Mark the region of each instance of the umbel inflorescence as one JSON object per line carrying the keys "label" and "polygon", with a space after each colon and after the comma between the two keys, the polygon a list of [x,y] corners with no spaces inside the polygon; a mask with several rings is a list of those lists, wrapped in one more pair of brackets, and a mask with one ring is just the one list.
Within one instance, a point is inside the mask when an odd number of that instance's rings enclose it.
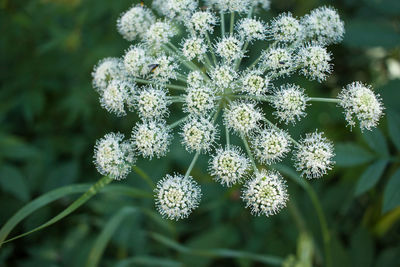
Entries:
{"label": "umbel inflorescence", "polygon": [[[99,172],[118,180],[126,177],[138,156],[150,159],[167,156],[173,132],[178,131],[183,147],[195,156],[185,174],[168,174],[159,181],[155,189],[155,203],[160,213],[171,220],[185,218],[200,204],[201,192],[200,186],[190,174],[200,154],[210,155],[209,172],[216,182],[228,187],[243,182],[242,198],[253,214],[270,216],[277,213],[287,204],[288,196],[285,180],[279,172],[271,169],[271,165],[291,155],[296,168],[304,178],[320,178],[332,168],[334,153],[333,144],[318,130],[307,134],[300,140],[294,140],[283,126],[297,123],[307,115],[306,111],[314,100],[335,103],[344,109],[345,118],[353,128],[358,121],[360,128],[369,130],[376,126],[383,113],[383,108],[379,95],[374,94],[370,86],[357,82],[346,85],[337,98],[318,98],[308,96],[305,89],[295,84],[285,82],[285,78],[294,75],[302,75],[311,80],[323,82],[332,71],[332,54],[327,50],[327,46],[341,41],[344,34],[344,25],[335,9],[328,7],[320,7],[301,18],[296,18],[290,13],[284,13],[267,22],[254,15],[259,9],[269,9],[269,0],[208,0],[200,6],[195,0],[155,0],[152,5],[159,17],[143,4],[133,6],[119,17],[116,28],[124,38],[133,43],[120,58],[107,58],[100,61],[93,71],[93,85],[99,94],[101,106],[117,116],[124,116],[128,111],[137,112],[141,120],[133,128],[131,136],[126,138],[120,133],[110,133],[96,142],[94,160]],[[256,41],[263,42],[264,50],[250,63],[242,64]],[[167,122],[171,104],[182,108],[181,119],[175,122]],[[231,135],[239,137],[243,143],[241,147],[229,144]],[[265,115],[262,108],[269,104],[274,111]],[[222,117],[223,126],[218,125],[218,116]]]}

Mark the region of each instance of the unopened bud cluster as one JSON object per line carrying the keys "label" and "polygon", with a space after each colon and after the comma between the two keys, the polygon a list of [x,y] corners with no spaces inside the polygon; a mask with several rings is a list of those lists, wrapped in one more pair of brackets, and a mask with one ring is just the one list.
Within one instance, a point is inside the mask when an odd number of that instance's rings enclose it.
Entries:
{"label": "unopened bud cluster", "polygon": [[[120,58],[105,58],[96,65],[93,72],[93,85],[100,97],[100,103],[103,108],[117,116],[124,116],[129,112],[137,112],[140,121],[133,125],[131,136],[127,137],[119,133],[110,133],[98,140],[95,149],[94,161],[100,173],[116,179],[123,179],[128,175],[137,158],[159,158],[167,155],[174,131],[179,132],[181,143],[188,153],[194,153],[193,159],[185,174],[167,174],[158,181],[155,190],[155,203],[160,214],[169,219],[175,220],[185,218],[199,205],[202,193],[199,185],[190,174],[199,156],[210,155],[208,171],[214,180],[224,186],[230,187],[244,182],[241,197],[252,214],[269,216],[277,213],[285,207],[289,198],[284,177],[270,167],[291,155],[295,167],[303,177],[310,179],[323,177],[333,166],[334,146],[320,130],[311,131],[296,141],[285,128],[289,124],[294,125],[304,119],[313,101],[323,101],[333,103],[344,109],[345,118],[352,128],[359,123],[361,129],[369,130],[377,125],[384,108],[379,96],[375,94],[370,86],[360,82],[355,82],[345,86],[337,98],[318,98],[309,96],[306,89],[291,83],[283,83],[280,79],[294,75],[301,75],[312,81],[323,82],[333,72],[332,55],[327,46],[342,41],[344,33],[344,25],[335,9],[322,6],[299,18],[290,13],[283,13],[268,22],[254,16],[260,9],[269,10],[269,0],[208,0],[201,4],[193,0],[154,0],[152,7],[156,12],[142,4],[133,6],[121,15],[117,23],[118,32],[129,42],[133,42]],[[256,41],[263,42],[265,49],[255,58],[249,59],[249,51]],[[182,109],[181,118],[174,122],[169,119],[171,104]],[[243,141],[241,146],[229,144],[232,134]],[[274,110],[266,112],[267,105]]]}

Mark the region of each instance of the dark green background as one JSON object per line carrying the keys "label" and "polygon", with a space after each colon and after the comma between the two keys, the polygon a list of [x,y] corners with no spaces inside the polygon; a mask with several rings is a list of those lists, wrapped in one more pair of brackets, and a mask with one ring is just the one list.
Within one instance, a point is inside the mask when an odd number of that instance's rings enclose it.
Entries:
{"label": "dark green background", "polygon": [[[133,1],[81,0],[0,0],[0,87],[0,226],[21,207],[41,194],[56,188],[75,183],[95,183],[100,177],[92,163],[94,141],[110,131],[120,131],[128,135],[137,118],[134,113],[119,119],[100,107],[97,94],[91,87],[91,70],[100,58],[122,55],[129,45],[117,32],[115,25],[119,14],[131,5]],[[332,105],[316,103],[308,108],[309,115],[290,131],[295,138],[318,127],[336,144],[337,166],[325,178],[310,181],[320,200],[330,231],[333,266],[396,266],[400,252],[400,174],[393,175],[399,166],[400,132],[400,76],[389,68],[400,59],[400,2],[396,0],[353,0],[331,1],[301,0],[284,1],[272,0],[272,11],[260,14],[267,19],[285,10],[301,16],[318,6],[328,3],[337,8],[345,22],[346,34],[343,44],[329,46],[334,58],[334,72],[325,83],[310,82],[295,76],[294,81],[305,87],[310,96],[335,97],[342,86],[356,79],[371,84],[382,97],[387,109],[378,130],[368,134],[346,127],[341,110]],[[143,212],[139,212],[123,221],[106,247],[100,266],[114,266],[128,258],[140,259],[132,266],[142,265],[155,266],[156,260],[165,259],[187,266],[262,266],[254,257],[237,259],[219,256],[195,255],[178,251],[152,237],[150,233],[157,232],[190,248],[208,249],[225,248],[284,258],[295,257],[297,248],[303,249],[308,243],[299,238],[299,231],[290,212],[286,209],[274,217],[252,217],[240,199],[238,186],[228,190],[213,182],[207,173],[207,156],[202,156],[192,175],[202,184],[203,198],[199,209],[186,220],[170,223],[163,220],[157,223]],[[95,240],[110,218],[124,206],[137,207],[154,211],[154,201],[104,193],[95,197],[71,215],[51,227],[3,246],[0,250],[0,266],[84,266]],[[290,201],[298,207],[309,235],[314,241],[313,265],[322,266],[323,251],[322,238],[318,221],[309,197],[303,189],[289,180]],[[168,157],[160,160],[139,160],[138,165],[155,181],[171,172],[184,172],[192,157],[182,149],[176,137]],[[41,209],[25,220],[12,232],[10,236],[25,232],[48,220],[70,204],[78,195],[62,199]],[[133,172],[127,179],[119,183],[151,192],[148,185]],[[385,194],[392,196],[390,204],[385,202]],[[170,228],[161,228],[160,223]]]}

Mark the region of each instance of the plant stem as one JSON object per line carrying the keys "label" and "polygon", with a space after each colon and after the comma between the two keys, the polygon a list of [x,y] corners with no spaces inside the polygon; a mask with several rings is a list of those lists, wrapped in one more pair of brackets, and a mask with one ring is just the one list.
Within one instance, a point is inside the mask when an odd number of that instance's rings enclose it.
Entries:
{"label": "plant stem", "polygon": [[242,52],[243,54],[241,58],[240,56],[240,58],[236,60],[235,65],[235,70],[238,70],[241,62],[243,58],[249,43],[247,40],[244,44],[244,46],[242,48]]}
{"label": "plant stem", "polygon": [[185,178],[189,177],[190,174],[200,154],[200,153],[201,152],[197,151],[190,164],[186,172],[185,177]]}
{"label": "plant stem", "polygon": [[226,141],[227,146],[229,149],[230,144],[230,140],[229,131],[226,125],[225,127]]}
{"label": "plant stem", "polygon": [[222,39],[225,35],[225,24],[224,13],[222,12],[220,12],[221,28],[221,37]]}
{"label": "plant stem", "polygon": [[145,84],[152,84],[157,85],[168,88],[172,89],[181,90],[185,91],[187,89],[185,88],[187,87],[178,85],[170,84],[164,84],[153,81],[145,80],[146,79],[134,78],[135,82]]}
{"label": "plant stem", "polygon": [[318,102],[324,102],[335,103],[339,103],[340,101],[339,99],[333,98],[324,98],[316,97],[313,97],[309,98],[309,101]]}
{"label": "plant stem", "polygon": [[176,127],[187,119],[187,116],[186,116],[182,118],[169,125],[169,128],[172,129]]}
{"label": "plant stem", "polygon": [[205,35],[208,45],[209,49],[210,52],[215,66],[217,65],[217,61],[212,45],[211,40],[207,31]]}
{"label": "plant stem", "polygon": [[235,17],[235,12],[231,12],[230,23],[230,36],[234,35],[233,34],[234,25]]}
{"label": "plant stem", "polygon": [[230,95],[231,97],[247,99],[253,99],[258,101],[271,102],[273,98],[273,96],[272,95],[266,96],[261,96],[245,95]]}
{"label": "plant stem", "polygon": [[148,184],[151,189],[154,189],[155,185],[154,183],[148,175],[140,168],[136,166],[133,166],[133,170]]}
{"label": "plant stem", "polygon": [[257,167],[252,154],[247,141],[244,136],[242,132],[241,134],[241,138],[243,142],[247,153],[249,157],[252,164],[253,169],[256,174],[258,171]]}

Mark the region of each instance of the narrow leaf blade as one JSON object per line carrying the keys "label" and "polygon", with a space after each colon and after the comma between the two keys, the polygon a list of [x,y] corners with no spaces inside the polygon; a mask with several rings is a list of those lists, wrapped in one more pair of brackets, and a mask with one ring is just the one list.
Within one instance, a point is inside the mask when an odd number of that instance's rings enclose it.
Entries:
{"label": "narrow leaf blade", "polygon": [[388,162],[387,160],[378,160],[368,167],[367,168],[363,173],[358,181],[355,191],[355,195],[358,196],[362,194],[370,189],[374,186],[376,185],[383,173]]}
{"label": "narrow leaf blade", "polygon": [[386,186],[384,191],[383,204],[383,213],[390,211],[400,205],[400,169],[398,169],[390,178]]}

